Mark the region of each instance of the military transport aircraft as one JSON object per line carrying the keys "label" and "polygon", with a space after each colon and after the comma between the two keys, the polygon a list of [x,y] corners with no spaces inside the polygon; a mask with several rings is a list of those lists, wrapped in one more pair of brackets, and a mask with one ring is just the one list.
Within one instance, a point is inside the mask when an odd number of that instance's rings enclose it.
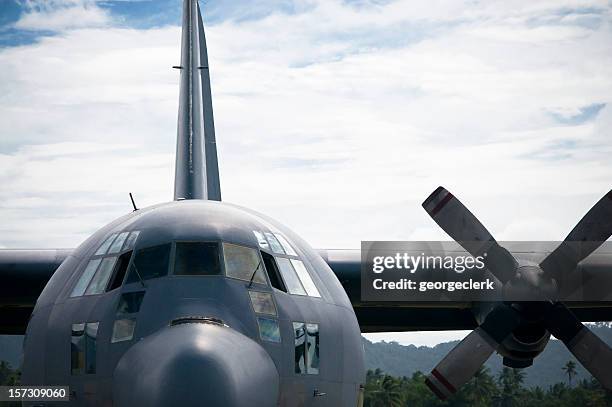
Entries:
{"label": "military transport aircraft", "polygon": [[[526,367],[543,350],[551,335],[555,335],[606,388],[612,389],[612,351],[580,321],[612,321],[612,302],[575,302],[564,305],[555,301],[478,303],[469,302],[411,303],[367,302],[360,297],[360,252],[354,251],[314,250],[294,233],[265,215],[222,201],[215,140],[207,52],[198,0],[184,0],[180,73],[180,91],[174,201],[136,210],[100,229],[75,250],[0,250],[0,334],[24,334],[23,385],[69,385],[71,405],[129,406],[205,405],[210,406],[356,406],[362,404],[365,372],[361,332],[462,329],[474,329],[431,373],[426,383],[443,399],[469,380],[493,351],[502,355],[507,366]],[[560,246],[530,253],[540,260],[525,262],[520,251],[509,251],[497,243],[480,222],[449,192],[440,187],[422,204],[435,221],[472,256],[488,251],[486,267],[504,284],[554,292],[573,280],[605,281],[612,270],[612,250],[604,243],[612,233],[612,191],[603,197],[583,218]],[[571,242],[581,242],[577,251]],[[50,401],[33,405],[54,405]]]}

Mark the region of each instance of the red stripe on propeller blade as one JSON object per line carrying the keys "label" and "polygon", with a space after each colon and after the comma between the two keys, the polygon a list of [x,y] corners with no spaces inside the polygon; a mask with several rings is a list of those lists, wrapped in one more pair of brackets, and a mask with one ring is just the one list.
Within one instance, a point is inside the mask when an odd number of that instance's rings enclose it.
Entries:
{"label": "red stripe on propeller blade", "polygon": [[426,378],[425,383],[436,396],[441,400],[446,400],[447,398],[429,378]]}
{"label": "red stripe on propeller blade", "polygon": [[432,211],[431,216],[435,216],[453,197],[452,193],[448,192],[446,196],[434,207]]}
{"label": "red stripe on propeller blade", "polygon": [[456,393],[456,390],[452,384],[439,372],[435,369],[433,369],[431,373],[437,379],[452,393]]}

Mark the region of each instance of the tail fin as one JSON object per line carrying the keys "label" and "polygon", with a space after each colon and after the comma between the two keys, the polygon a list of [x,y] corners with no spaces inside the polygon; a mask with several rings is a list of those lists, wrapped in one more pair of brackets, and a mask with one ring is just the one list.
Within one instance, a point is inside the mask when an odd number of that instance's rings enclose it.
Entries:
{"label": "tail fin", "polygon": [[183,7],[180,90],[176,159],[174,199],[204,199],[221,201],[220,183],[214,126],[207,52],[204,30],[198,0],[184,0]]}

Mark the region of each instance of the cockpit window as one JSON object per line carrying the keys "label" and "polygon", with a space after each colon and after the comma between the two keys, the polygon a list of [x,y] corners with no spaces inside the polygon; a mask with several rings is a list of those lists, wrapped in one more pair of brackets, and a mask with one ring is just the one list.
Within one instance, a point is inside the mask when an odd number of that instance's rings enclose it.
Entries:
{"label": "cockpit window", "polygon": [[304,288],[309,296],[318,297],[320,298],[321,296],[317,288],[310,275],[306,269],[302,261],[295,259],[290,259],[291,263],[296,272],[301,283]]}
{"label": "cockpit window", "polygon": [[107,257],[103,259],[94,277],[91,281],[86,291],[85,290],[85,295],[90,295],[99,294],[105,291],[107,285],[113,271],[117,257]]}
{"label": "cockpit window", "polygon": [[89,262],[85,270],[82,274],[77,283],[71,292],[70,297],[77,297],[83,295],[89,283],[97,269],[102,259],[98,258],[99,259],[94,259]]}
{"label": "cockpit window", "polygon": [[115,265],[112,279],[110,284],[108,287],[108,291],[113,290],[121,286],[125,277],[132,254],[131,250],[124,253],[119,256]]}
{"label": "cockpit window", "polygon": [[247,247],[227,243],[223,243],[223,252],[226,276],[246,281],[251,281],[255,283],[266,284],[266,280],[263,272],[264,268],[257,250]]}
{"label": "cockpit window", "polygon": [[137,251],[130,267],[126,284],[140,281],[140,279],[144,280],[161,277],[167,275],[168,271],[171,245],[170,243],[146,248]]}
{"label": "cockpit window", "polygon": [[176,251],[174,269],[174,275],[221,275],[219,248],[219,244],[214,242],[178,242],[176,245]]}
{"label": "cockpit window", "polygon": [[120,252],[124,242],[128,236],[130,232],[123,232],[122,234],[121,232],[113,242],[108,252],[110,254],[112,254]]}
{"label": "cockpit window", "polygon": [[284,236],[276,232],[275,236],[283,248],[286,254],[290,256],[297,256],[297,254],[291,245]]}
{"label": "cockpit window", "polygon": [[261,248],[267,250],[269,249],[269,245],[263,233],[258,231],[253,231],[254,234],[257,240],[260,247]]}
{"label": "cockpit window", "polygon": [[[280,233],[253,231],[256,238],[261,249],[261,253],[270,282],[273,287],[291,294],[302,295],[321,298],[319,291],[309,272],[294,247],[284,235]],[[270,255],[270,250],[274,255]]]}
{"label": "cockpit window", "polygon": [[271,285],[275,288],[284,292],[287,292],[287,288],[286,288],[275,260],[272,255],[262,251],[261,253],[264,263]]}
{"label": "cockpit window", "polygon": [[285,252],[282,246],[275,236],[273,234],[269,232],[265,232],[264,234],[273,252],[277,254],[285,254]]}
{"label": "cockpit window", "polygon": [[135,244],[140,232],[138,231],[132,231],[126,239],[124,245],[123,250],[130,250],[134,248]]}
{"label": "cockpit window", "polygon": [[115,239],[117,235],[115,232],[108,237],[98,249],[95,253],[94,255],[102,255],[106,253],[108,249]]}
{"label": "cockpit window", "polygon": [[132,250],[139,233],[137,230],[132,232],[112,233],[98,248],[77,281],[71,292],[70,297],[76,297],[84,295],[93,295],[117,288],[122,284],[132,254]]}
{"label": "cockpit window", "polygon": [[294,257],[298,257],[298,255],[294,249],[285,236],[280,233],[262,232],[254,230],[253,232],[258,242],[260,248],[267,251],[271,250],[275,254],[285,255]]}
{"label": "cockpit window", "polygon": [[277,257],[276,260],[282,276],[285,283],[290,294],[307,295],[289,259],[285,258]]}

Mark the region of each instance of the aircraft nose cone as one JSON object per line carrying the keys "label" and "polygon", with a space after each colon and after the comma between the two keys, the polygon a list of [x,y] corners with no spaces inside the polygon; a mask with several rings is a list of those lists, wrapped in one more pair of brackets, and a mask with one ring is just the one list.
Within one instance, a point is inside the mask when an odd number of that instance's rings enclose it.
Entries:
{"label": "aircraft nose cone", "polygon": [[277,406],[280,377],[270,356],[258,343],[230,328],[207,323],[188,323],[165,328],[133,345],[122,358],[116,367],[113,379],[113,393],[114,405],[119,407],[180,405],[185,406]]}

